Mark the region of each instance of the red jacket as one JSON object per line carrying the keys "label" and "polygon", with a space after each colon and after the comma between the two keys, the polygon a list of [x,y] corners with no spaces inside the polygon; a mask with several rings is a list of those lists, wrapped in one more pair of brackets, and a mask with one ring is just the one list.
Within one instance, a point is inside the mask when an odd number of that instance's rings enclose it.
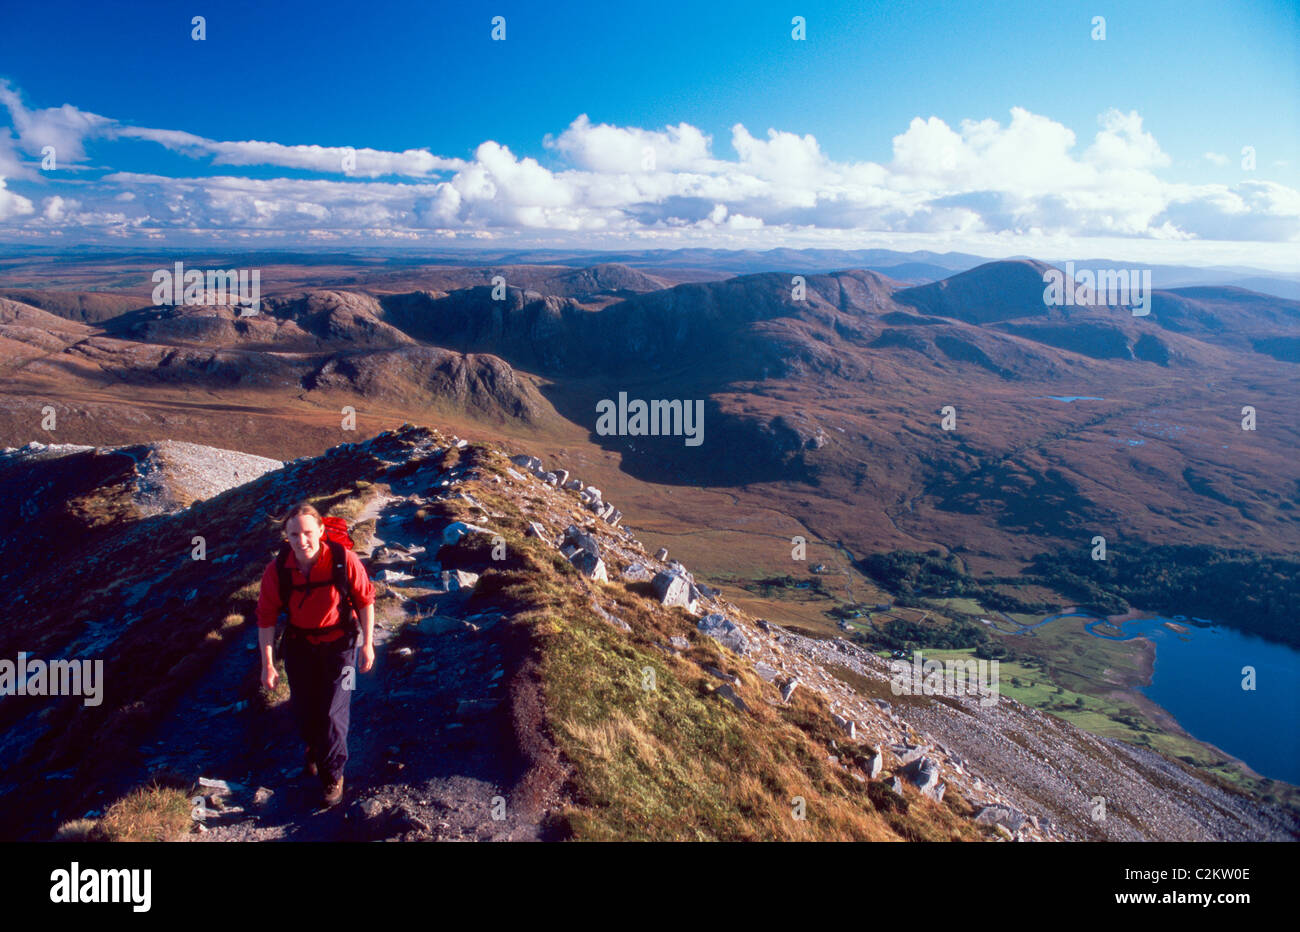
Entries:
{"label": "red jacket", "polygon": [[[289,623],[298,628],[308,629],[329,627],[339,621],[340,596],[332,584],[331,556],[326,540],[322,538],[317,558],[310,570],[310,581],[315,584],[311,591],[297,590],[293,592],[289,610]],[[264,569],[257,608],[258,628],[267,628],[275,625],[281,604],[278,575],[274,557]],[[346,550],[347,577],[356,609],[360,612],[364,607],[373,603],[375,596],[373,584],[360,560],[352,550]],[[298,586],[304,585],[309,581],[299,570],[296,558],[291,553],[288,561],[291,583]],[[325,643],[343,636],[340,630],[318,637],[307,637],[310,643]]]}

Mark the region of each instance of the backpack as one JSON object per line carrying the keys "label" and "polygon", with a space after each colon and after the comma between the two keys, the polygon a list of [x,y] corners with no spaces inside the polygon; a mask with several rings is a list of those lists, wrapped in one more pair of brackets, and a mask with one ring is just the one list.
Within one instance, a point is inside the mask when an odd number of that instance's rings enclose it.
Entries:
{"label": "backpack", "polygon": [[291,595],[296,592],[308,593],[320,585],[332,585],[338,590],[340,621],[334,625],[307,632],[315,636],[342,628],[345,636],[355,640],[360,631],[360,614],[355,608],[347,578],[346,551],[354,548],[345,519],[333,516],[323,518],[324,530],[322,543],[329,548],[332,564],[332,575],[329,583],[311,582],[296,586],[292,584],[292,577],[289,560],[293,558],[292,551],[287,541],[282,543],[276,558],[276,563],[281,601],[279,614],[285,621],[285,633],[294,627],[288,624]]}

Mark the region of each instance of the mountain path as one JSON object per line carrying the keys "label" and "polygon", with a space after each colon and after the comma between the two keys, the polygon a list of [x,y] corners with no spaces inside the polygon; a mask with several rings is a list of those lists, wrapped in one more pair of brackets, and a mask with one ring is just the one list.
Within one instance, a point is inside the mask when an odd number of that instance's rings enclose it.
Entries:
{"label": "mountain path", "polygon": [[[238,785],[220,799],[229,808],[206,816],[192,841],[345,840],[538,840],[541,836],[538,819],[519,816],[507,797],[511,781],[512,735],[502,696],[504,675],[502,650],[492,636],[501,614],[466,615],[459,592],[441,592],[419,577],[389,585],[400,603],[376,614],[374,669],[356,675],[343,802],[330,810],[321,806],[319,780],[301,775],[303,748],[289,717],[288,702],[270,710],[265,728],[273,732],[264,747],[237,749],[228,757],[208,742],[208,755],[225,773],[239,772]],[[372,559],[371,578],[388,569],[413,574],[440,574],[432,556],[438,545],[414,516],[426,499],[394,482],[394,495],[376,495],[351,523],[375,519],[374,538],[360,556],[414,557],[415,562],[378,563]],[[259,806],[257,788],[273,791]]]}

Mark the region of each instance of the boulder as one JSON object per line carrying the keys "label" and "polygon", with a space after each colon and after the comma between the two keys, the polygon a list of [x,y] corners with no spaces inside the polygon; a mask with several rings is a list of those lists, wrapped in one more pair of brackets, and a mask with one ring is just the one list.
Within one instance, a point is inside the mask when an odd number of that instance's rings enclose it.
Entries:
{"label": "boulder", "polygon": [[767,682],[773,682],[778,674],[777,669],[766,663],[762,662],[755,663],[755,673],[761,678]]}
{"label": "boulder", "polygon": [[897,752],[900,759],[900,764],[904,766],[908,765],[922,757],[927,753],[928,749],[922,746],[920,747],[910,748],[904,747]]}
{"label": "boulder", "polygon": [[582,482],[578,479],[574,478],[564,484],[564,488],[568,490],[579,490],[583,488]]}
{"label": "boulder", "polygon": [[781,697],[783,702],[789,702],[791,696],[799,684],[798,678],[792,678],[781,690]]}
{"label": "boulder", "polygon": [[607,571],[603,560],[595,554],[585,549],[577,549],[569,558],[571,563],[584,575],[591,579],[603,582],[608,582]]}
{"label": "boulder", "polygon": [[735,691],[731,684],[724,683],[715,690],[714,694],[723,698],[731,702],[739,711],[748,712],[749,710],[747,705],[743,700]]}
{"label": "boulder", "polygon": [[1018,831],[1027,819],[1025,815],[1007,806],[995,805],[985,805],[975,816],[975,822],[979,824],[988,825],[1002,824],[1012,831]]}
{"label": "boulder", "polygon": [[540,469],[542,465],[542,461],[538,457],[520,454],[511,458],[511,462],[518,466],[530,471],[534,471]]}
{"label": "boulder", "polygon": [[493,533],[485,528],[458,521],[450,523],[442,532],[442,545],[447,546],[454,545],[465,536],[472,533],[483,533],[488,534]]}
{"label": "boulder", "polygon": [[370,559],[370,566],[378,566],[394,564],[408,564],[416,562],[415,552],[422,552],[425,548],[421,547],[416,550],[409,549],[400,545],[386,545],[376,548],[372,553]]}
{"label": "boulder", "polygon": [[549,543],[549,537],[545,529],[541,525],[536,522],[530,521],[528,529],[525,536],[530,537],[534,537]]}
{"label": "boulder", "polygon": [[668,550],[665,548],[661,548],[656,551],[654,557],[658,560],[666,560],[668,556]]}
{"label": "boulder", "polygon": [[443,588],[448,592],[472,591],[480,578],[478,574],[460,570],[454,570],[448,571],[444,570],[441,574]]}
{"label": "boulder", "polygon": [[922,756],[918,758],[900,769],[900,773],[905,776],[915,784],[922,793],[932,790],[939,780],[939,766],[932,758]]}
{"label": "boulder", "polygon": [[630,582],[648,582],[654,578],[654,574],[646,567],[639,562],[631,564],[622,571],[622,580]]}
{"label": "boulder", "polygon": [[588,534],[571,524],[566,529],[563,541],[563,545],[572,545],[589,552],[599,558],[601,555],[598,541],[592,535]]}
{"label": "boulder", "polygon": [[652,580],[652,586],[656,596],[664,606],[684,606],[689,611],[694,609],[694,602],[690,599],[689,582],[680,576],[664,571],[654,576]]}
{"label": "boulder", "polygon": [[566,488],[570,477],[569,471],[563,469],[555,470],[556,481],[556,485],[561,488]]}
{"label": "boulder", "polygon": [[705,587],[701,587],[693,582],[690,585],[690,598],[694,601],[701,601],[707,598]]}
{"label": "boulder", "polygon": [[856,738],[856,723],[852,720],[837,714],[832,714],[832,721],[851,739]]}
{"label": "boulder", "polygon": [[745,654],[752,650],[752,646],[741,628],[723,614],[719,613],[711,613],[701,620],[697,626],[701,633],[713,638],[725,647],[739,654]]}
{"label": "boulder", "polygon": [[877,751],[870,760],[867,769],[869,778],[873,779],[877,778],[881,771],[883,766],[883,758],[881,752]]}
{"label": "boulder", "polygon": [[669,639],[670,646],[679,651],[684,651],[689,649],[690,645],[689,641],[685,637],[679,636],[674,636]]}

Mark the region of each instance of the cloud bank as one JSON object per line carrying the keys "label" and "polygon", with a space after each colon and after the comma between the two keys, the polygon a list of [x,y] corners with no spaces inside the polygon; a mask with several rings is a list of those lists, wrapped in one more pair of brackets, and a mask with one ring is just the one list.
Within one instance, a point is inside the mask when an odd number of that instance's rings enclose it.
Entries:
{"label": "cloud bank", "polygon": [[[1000,239],[1030,244],[1064,238],[1115,238],[1171,244],[1208,240],[1278,245],[1300,241],[1300,191],[1236,170],[1215,152],[1199,157],[1223,169],[1223,184],[1178,184],[1160,177],[1171,161],[1136,112],[1103,112],[1090,140],[1044,115],[1013,107],[1006,122],[967,119],[954,128],[936,117],[916,118],[892,140],[892,158],[886,163],[834,161],[824,153],[815,137],[769,128],[761,138],[737,122],[730,130],[731,158],[719,157],[711,136],[686,123],[657,130],[592,123],[585,113],[540,142],[556,163],[550,168],[491,139],[478,144],[471,159],[444,157],[422,148],[395,152],[364,148],[216,140],[177,130],[132,126],[71,106],[29,109],[16,89],[0,81],[0,105],[9,113],[10,127],[0,127],[0,238],[58,237],[63,242],[174,238],[181,234],[293,242],[404,239],[417,242],[459,238],[508,240],[523,235],[570,245],[608,241],[685,245],[788,245],[794,235],[813,236],[828,245],[862,246],[864,236],[959,243]],[[120,140],[147,141],[203,166],[205,173],[185,177],[125,171],[103,163]],[[226,170],[263,165],[296,173],[267,179]],[[41,167],[52,150],[56,168]]]}

